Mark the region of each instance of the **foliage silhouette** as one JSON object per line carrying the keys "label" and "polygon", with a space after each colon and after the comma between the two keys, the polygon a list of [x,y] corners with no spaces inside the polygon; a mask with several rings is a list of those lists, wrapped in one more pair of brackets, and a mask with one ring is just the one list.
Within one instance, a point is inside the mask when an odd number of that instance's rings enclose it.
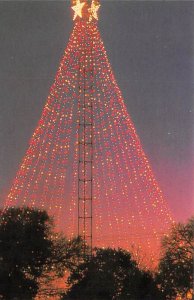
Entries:
{"label": "foliage silhouette", "polygon": [[151,273],[139,269],[135,261],[131,257],[130,253],[121,249],[117,250],[108,248],[106,249],[96,249],[95,254],[91,259],[84,263],[80,264],[78,268],[73,272],[69,278],[70,289],[63,297],[64,300],[68,299],[91,300],[127,299],[129,300],[160,299],[160,293],[157,288]]}
{"label": "foliage silhouette", "polygon": [[48,216],[47,212],[24,207],[22,208],[9,208],[1,212],[0,223],[0,299],[11,299],[28,300],[33,299],[38,292],[43,296],[53,293],[57,294],[59,289],[51,290],[49,283],[59,277],[63,277],[64,273],[67,269],[72,270],[77,266],[79,257],[82,253],[83,249],[83,244],[81,238],[75,238],[71,240],[66,239],[62,234],[57,234],[54,230],[53,220]]}
{"label": "foliage silhouette", "polygon": [[44,264],[46,263],[48,257],[51,256],[52,248],[52,243],[49,236],[52,226],[52,222],[46,212],[27,208],[10,208],[1,213],[0,226],[0,255],[1,259],[0,264],[0,294],[3,299],[31,299],[36,295],[38,288],[38,284],[37,280],[42,274]]}
{"label": "foliage silhouette", "polygon": [[193,264],[194,230],[194,217],[189,220],[187,224],[183,224],[179,223],[173,227],[170,234],[163,239],[162,248],[163,246],[163,255],[160,261],[159,268],[159,272],[157,278],[157,280],[165,296],[170,299],[178,294],[182,294],[183,298],[188,290],[192,289],[193,275]]}

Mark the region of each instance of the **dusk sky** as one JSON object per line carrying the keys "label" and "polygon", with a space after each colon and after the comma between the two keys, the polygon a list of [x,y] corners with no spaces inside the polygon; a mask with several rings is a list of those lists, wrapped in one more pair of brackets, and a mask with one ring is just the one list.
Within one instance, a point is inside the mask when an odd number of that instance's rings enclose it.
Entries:
{"label": "dusk sky", "polygon": [[[193,159],[192,138],[194,114],[193,100],[194,56],[193,31],[194,25],[194,3],[189,1],[102,1],[99,20],[100,31],[114,72],[128,109],[158,182],[173,213],[178,220],[185,220],[192,215],[193,186]],[[0,114],[1,139],[0,152],[0,186],[2,198],[11,184],[27,148],[28,142],[40,117],[44,105],[59,64],[73,27],[71,10],[69,2],[57,1],[1,1],[0,6],[0,79],[1,83],[0,94],[1,109]]]}

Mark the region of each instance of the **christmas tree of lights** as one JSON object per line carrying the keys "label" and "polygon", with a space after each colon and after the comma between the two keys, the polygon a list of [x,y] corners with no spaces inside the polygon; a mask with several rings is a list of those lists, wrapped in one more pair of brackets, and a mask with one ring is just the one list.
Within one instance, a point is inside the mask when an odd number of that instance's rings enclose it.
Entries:
{"label": "christmas tree of lights", "polygon": [[97,25],[99,5],[98,1],[75,0],[72,4],[74,27],[44,108],[41,118],[29,143],[29,147],[24,157],[6,200],[5,207],[16,206],[27,206],[45,209],[54,216],[58,230],[63,230],[66,235],[71,237],[79,233],[88,244],[100,247],[120,247],[131,250],[131,248],[137,249],[153,258],[157,257],[161,236],[166,233],[173,220],[166,202],[156,181],[133,124],[127,110],[120,90],[117,84],[102,41]]}

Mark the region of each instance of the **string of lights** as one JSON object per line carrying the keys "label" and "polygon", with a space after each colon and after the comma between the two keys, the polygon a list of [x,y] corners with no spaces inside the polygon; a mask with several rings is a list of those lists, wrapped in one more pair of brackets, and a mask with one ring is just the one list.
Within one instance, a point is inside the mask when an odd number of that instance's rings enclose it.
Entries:
{"label": "string of lights", "polygon": [[[173,218],[167,204],[159,187],[127,110],[121,93],[112,70],[97,24],[99,4],[97,0],[92,1],[90,5],[84,1],[75,0],[72,7],[74,14],[74,28],[52,86],[40,120],[30,141],[29,146],[6,200],[5,207],[16,206],[30,206],[48,210],[50,214],[54,216],[56,224],[58,230],[63,230],[66,235],[71,237],[77,234],[78,205],[78,172],[79,149],[78,136],[80,109],[79,103],[80,95],[80,85],[83,90],[83,83],[89,86],[93,82],[90,94],[86,95],[86,101],[92,101],[93,109],[93,124],[94,152],[92,169],[93,177],[93,245],[101,247],[111,246],[115,248],[120,247],[130,250],[135,247],[145,253],[154,260],[158,259],[160,240],[161,236],[166,233],[173,222]],[[87,67],[92,68],[92,75],[85,76],[81,67],[87,61]],[[89,155],[87,151],[84,155]]]}

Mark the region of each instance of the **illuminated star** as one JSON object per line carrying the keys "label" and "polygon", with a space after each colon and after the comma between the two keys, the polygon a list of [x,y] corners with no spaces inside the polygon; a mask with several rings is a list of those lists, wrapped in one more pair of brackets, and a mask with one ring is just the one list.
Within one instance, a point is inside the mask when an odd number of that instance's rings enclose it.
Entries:
{"label": "illuminated star", "polygon": [[91,8],[89,8],[90,16],[89,21],[91,21],[93,17],[94,18],[97,20],[98,20],[98,16],[97,13],[100,7],[100,4],[99,3],[95,4],[94,0],[93,0],[91,4]]}
{"label": "illuminated star", "polygon": [[82,9],[85,4],[85,2],[81,3],[80,0],[76,0],[76,5],[72,6],[73,12],[74,10],[74,15],[73,19],[74,21],[77,17],[78,15],[81,19],[82,17]]}

